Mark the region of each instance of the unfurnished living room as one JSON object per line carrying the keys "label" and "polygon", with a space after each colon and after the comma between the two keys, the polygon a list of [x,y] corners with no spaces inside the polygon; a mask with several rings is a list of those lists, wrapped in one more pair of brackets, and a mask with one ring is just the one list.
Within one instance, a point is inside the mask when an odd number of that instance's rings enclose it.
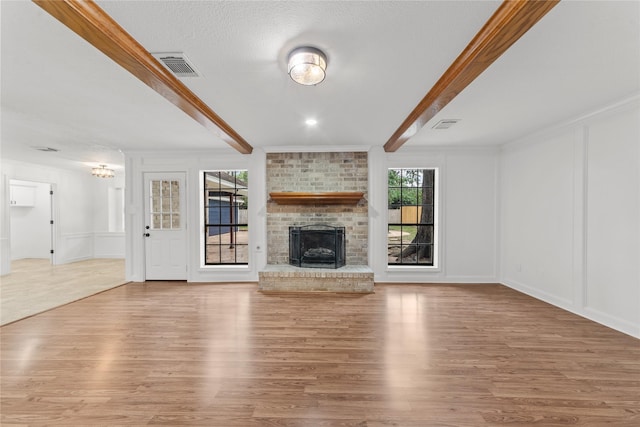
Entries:
{"label": "unfurnished living room", "polygon": [[0,369],[0,425],[5,426],[421,426],[640,426],[640,1],[627,1],[195,1],[21,0],[1,2]]}

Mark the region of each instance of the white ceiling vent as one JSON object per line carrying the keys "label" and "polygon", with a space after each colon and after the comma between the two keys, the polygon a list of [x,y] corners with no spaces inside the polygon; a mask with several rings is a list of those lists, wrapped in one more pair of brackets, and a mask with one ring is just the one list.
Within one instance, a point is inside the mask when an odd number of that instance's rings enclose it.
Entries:
{"label": "white ceiling vent", "polygon": [[460,121],[460,119],[445,119],[441,120],[433,126],[433,129],[448,129],[452,126]]}
{"label": "white ceiling vent", "polygon": [[152,55],[162,63],[178,77],[198,77],[199,74],[183,53],[177,53],[152,53]]}

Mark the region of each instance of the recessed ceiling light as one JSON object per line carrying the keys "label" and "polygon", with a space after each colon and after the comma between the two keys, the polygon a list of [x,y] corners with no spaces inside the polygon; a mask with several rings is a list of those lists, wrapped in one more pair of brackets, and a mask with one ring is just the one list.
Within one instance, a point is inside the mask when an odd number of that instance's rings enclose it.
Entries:
{"label": "recessed ceiling light", "polygon": [[317,120],[312,118],[305,120],[305,124],[309,126],[315,126],[317,124]]}

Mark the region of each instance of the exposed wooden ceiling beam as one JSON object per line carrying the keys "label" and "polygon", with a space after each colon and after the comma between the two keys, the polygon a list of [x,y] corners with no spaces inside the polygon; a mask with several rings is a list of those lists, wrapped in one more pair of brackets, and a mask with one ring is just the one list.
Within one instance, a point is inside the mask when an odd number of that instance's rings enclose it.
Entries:
{"label": "exposed wooden ceiling beam", "polygon": [[441,110],[524,34],[531,28],[561,0],[517,0],[513,1],[505,0],[463,51],[409,115],[384,145],[384,151],[393,152],[397,150]]}
{"label": "exposed wooden ceiling beam", "polygon": [[218,115],[192,92],[158,61],[92,0],[77,1],[71,0],[32,0],[38,5],[69,28],[135,76],[215,134],[240,153],[247,154],[252,153],[253,147],[248,143]]}

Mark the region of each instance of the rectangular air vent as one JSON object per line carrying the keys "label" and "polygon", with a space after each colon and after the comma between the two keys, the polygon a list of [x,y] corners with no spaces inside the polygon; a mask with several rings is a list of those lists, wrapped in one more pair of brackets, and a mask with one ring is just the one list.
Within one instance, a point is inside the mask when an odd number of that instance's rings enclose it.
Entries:
{"label": "rectangular air vent", "polygon": [[445,119],[441,120],[433,126],[433,129],[448,129],[452,126],[460,121],[460,119]]}
{"label": "rectangular air vent", "polygon": [[151,53],[157,59],[178,77],[198,77],[199,74],[183,53]]}
{"label": "rectangular air vent", "polygon": [[36,150],[46,152],[57,152],[61,150],[52,147],[42,146],[35,146],[31,148],[33,148]]}

